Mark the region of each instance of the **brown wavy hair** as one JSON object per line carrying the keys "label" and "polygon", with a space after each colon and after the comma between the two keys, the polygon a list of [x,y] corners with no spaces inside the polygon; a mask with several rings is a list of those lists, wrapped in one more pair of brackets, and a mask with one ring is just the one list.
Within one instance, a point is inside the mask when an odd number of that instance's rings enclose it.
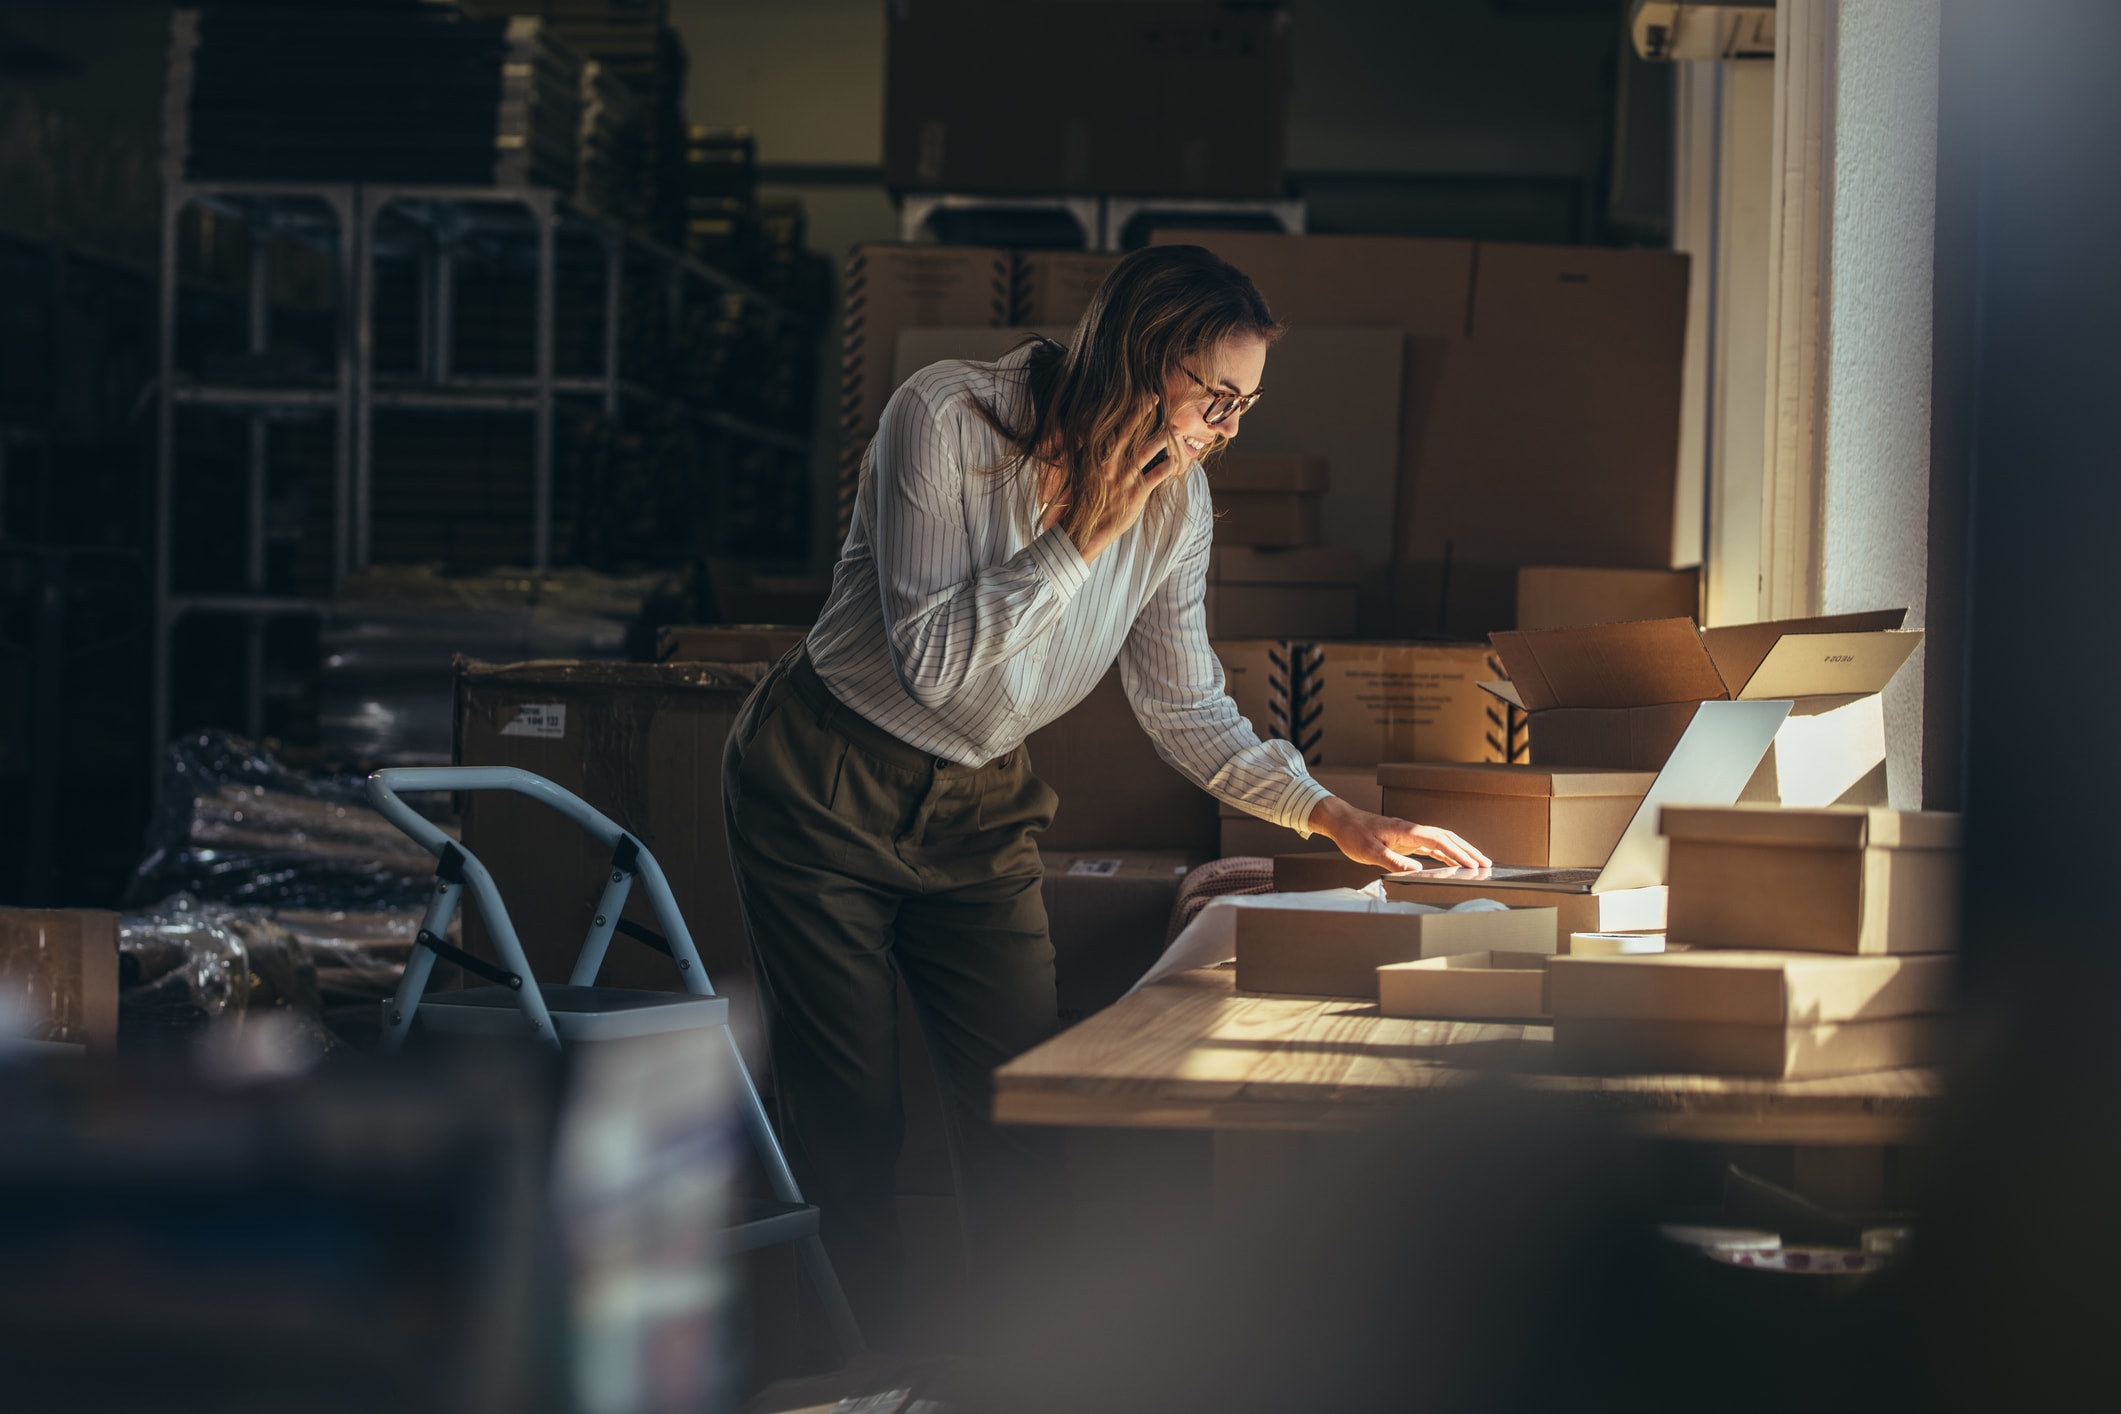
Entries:
{"label": "brown wavy hair", "polygon": [[[1130,434],[1153,398],[1161,398],[1179,364],[1192,365],[1227,339],[1251,336],[1272,343],[1284,332],[1251,280],[1235,267],[1199,245],[1164,245],[1131,252],[1114,267],[1091,300],[1068,345],[1040,339],[1026,360],[1025,393],[1008,412],[982,404],[979,412],[1003,437],[1012,453],[995,471],[1005,475],[1050,462],[1063,472],[1062,485],[1054,500],[1076,504],[1093,517],[1102,507],[1106,489],[1098,473]],[[1166,415],[1161,423],[1170,456],[1182,459],[1185,453]],[[1156,492],[1152,507],[1167,500],[1184,478],[1176,477]],[[1210,395],[1188,384],[1189,400],[1207,401]],[[1028,501],[1035,506],[1039,477],[1033,474]]]}

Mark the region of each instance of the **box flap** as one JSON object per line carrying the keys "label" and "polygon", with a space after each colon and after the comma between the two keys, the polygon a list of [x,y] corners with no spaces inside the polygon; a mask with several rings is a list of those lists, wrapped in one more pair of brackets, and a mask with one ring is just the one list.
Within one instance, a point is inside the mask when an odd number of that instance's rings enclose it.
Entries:
{"label": "box flap", "polygon": [[1502,632],[1491,635],[1492,644],[1526,708],[1535,712],[1560,707],[1630,707],[1728,698],[1729,694],[1691,618],[1677,618],[1554,630]]}
{"label": "box flap", "polygon": [[1867,847],[1954,849],[1962,847],[1963,816],[1949,812],[1921,812],[1859,807],[1781,808],[1770,805],[1738,805],[1729,807],[1668,807],[1661,813],[1660,830],[1669,839],[1721,843],[1856,849]]}
{"label": "box flap", "polygon": [[1923,640],[1922,630],[1906,631],[1848,632],[1787,635],[1778,640],[1738,693],[1739,698],[1754,700],[1773,698],[1866,694],[1882,691]]}
{"label": "box flap", "polygon": [[1268,549],[1234,546],[1216,546],[1211,552],[1209,575],[1210,583],[1224,583],[1359,585],[1363,568],[1343,549],[1321,546]]}
{"label": "box flap", "polygon": [[1547,767],[1493,763],[1387,763],[1377,767],[1377,779],[1384,788],[1473,794],[1565,798],[1603,796],[1643,797],[1657,777],[1655,772],[1591,767]]}
{"label": "box flap", "polygon": [[1900,609],[1724,626],[1703,630],[1700,635],[1710,657],[1725,683],[1743,686],[1752,678],[1781,637],[1793,634],[1850,633],[1873,632],[1901,629],[1907,610]]}
{"label": "box flap", "polygon": [[1521,711],[1526,709],[1513,684],[1505,679],[1500,681],[1484,681],[1477,684],[1480,689],[1505,702]]}
{"label": "box flap", "polygon": [[1329,487],[1329,469],[1326,457],[1282,454],[1248,454],[1228,453],[1209,464],[1208,472],[1212,493],[1252,492],[1324,493]]}

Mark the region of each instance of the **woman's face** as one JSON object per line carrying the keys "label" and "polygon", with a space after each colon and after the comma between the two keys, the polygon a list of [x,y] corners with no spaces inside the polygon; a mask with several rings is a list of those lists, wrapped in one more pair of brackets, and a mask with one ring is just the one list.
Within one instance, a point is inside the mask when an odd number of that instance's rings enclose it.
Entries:
{"label": "woman's face", "polygon": [[1202,359],[1187,361],[1169,377],[1162,402],[1169,411],[1169,425],[1196,460],[1221,438],[1233,438],[1238,434],[1243,414],[1235,411],[1211,426],[1205,419],[1213,395],[1241,396],[1260,388],[1268,346],[1262,338],[1247,335],[1223,341]]}

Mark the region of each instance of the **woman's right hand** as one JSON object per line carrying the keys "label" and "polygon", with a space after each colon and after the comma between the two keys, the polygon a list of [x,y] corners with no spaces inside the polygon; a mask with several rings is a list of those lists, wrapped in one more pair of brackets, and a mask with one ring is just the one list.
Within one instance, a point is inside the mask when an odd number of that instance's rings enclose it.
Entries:
{"label": "woman's right hand", "polygon": [[1167,454],[1159,464],[1155,459],[1168,451],[1168,440],[1164,437],[1156,403],[1152,402],[1132,431],[1098,473],[1106,488],[1102,503],[1092,511],[1080,496],[1063,514],[1059,523],[1085,561],[1090,562],[1137,523],[1153,492],[1164,482],[1187,467]]}

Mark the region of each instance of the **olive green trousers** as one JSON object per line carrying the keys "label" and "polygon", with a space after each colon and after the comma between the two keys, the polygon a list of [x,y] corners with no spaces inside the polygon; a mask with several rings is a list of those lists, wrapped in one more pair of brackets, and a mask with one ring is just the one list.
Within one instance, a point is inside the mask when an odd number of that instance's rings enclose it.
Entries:
{"label": "olive green trousers", "polygon": [[1058,1133],[992,1125],[992,1070],[1058,1030],[1053,960],[1033,832],[1049,825],[1057,797],[1033,773],[1023,748],[975,768],[924,755],[837,702],[798,646],[759,685],[739,715],[724,754],[724,798],[732,862],[766,1010],[783,1144],[807,1199],[820,1205],[823,1241],[870,1341],[889,1347],[898,1333],[902,1252],[893,1190],[903,1127],[896,987],[907,987],[941,1085],[975,1300],[985,1306],[1027,1275],[1065,1225],[1065,1179]]}

